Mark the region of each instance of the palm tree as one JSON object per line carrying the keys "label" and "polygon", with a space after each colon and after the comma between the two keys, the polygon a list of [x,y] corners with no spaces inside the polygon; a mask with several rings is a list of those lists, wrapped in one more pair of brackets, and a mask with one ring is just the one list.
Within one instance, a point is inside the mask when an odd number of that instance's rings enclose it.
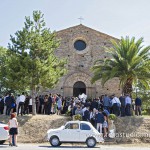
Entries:
{"label": "palm tree", "polygon": [[102,86],[103,85],[110,79],[117,77],[118,77],[120,81],[120,85],[122,89],[122,93],[125,94],[129,94],[132,92],[132,88],[134,84],[137,84],[137,82],[143,85],[144,87],[149,88],[150,82],[150,46],[145,47],[144,48],[142,44],[143,42],[143,38],[141,38],[136,41],[134,37],[130,39],[129,37],[124,38],[122,37],[120,41],[114,41],[113,39],[112,44],[113,44],[112,48],[107,48],[106,51],[111,58],[107,58],[103,60],[97,60],[92,68],[94,75],[92,79],[92,83],[100,79],[101,79]]}

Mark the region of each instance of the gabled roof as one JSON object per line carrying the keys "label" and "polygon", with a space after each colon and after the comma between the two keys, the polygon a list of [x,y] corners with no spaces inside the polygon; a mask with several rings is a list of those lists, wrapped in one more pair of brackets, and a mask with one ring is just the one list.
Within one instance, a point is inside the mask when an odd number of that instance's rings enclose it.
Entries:
{"label": "gabled roof", "polygon": [[82,30],[83,29],[87,29],[89,31],[95,32],[95,33],[100,35],[106,38],[112,38],[110,39],[120,40],[116,38],[107,34],[101,32],[91,28],[81,24],[79,25],[73,26],[68,28],[57,31],[55,32],[59,34],[67,31],[72,31],[70,30],[74,31],[72,30],[79,28]]}

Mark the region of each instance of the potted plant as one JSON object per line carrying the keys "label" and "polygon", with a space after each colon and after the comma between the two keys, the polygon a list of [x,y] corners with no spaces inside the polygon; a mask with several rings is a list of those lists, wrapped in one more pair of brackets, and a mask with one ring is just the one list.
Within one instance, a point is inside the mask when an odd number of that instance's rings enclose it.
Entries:
{"label": "potted plant", "polygon": [[116,115],[112,114],[111,113],[108,117],[111,122],[109,125],[109,137],[111,138],[115,138],[115,136],[116,128],[114,124],[114,120],[116,119]]}
{"label": "potted plant", "polygon": [[74,120],[77,120],[81,121],[82,120],[82,116],[79,114],[75,115],[74,116]]}
{"label": "potted plant", "polygon": [[116,115],[112,114],[110,114],[109,117],[110,120],[114,121],[116,119]]}
{"label": "potted plant", "polygon": [[71,111],[68,110],[66,113],[67,116],[71,116]]}

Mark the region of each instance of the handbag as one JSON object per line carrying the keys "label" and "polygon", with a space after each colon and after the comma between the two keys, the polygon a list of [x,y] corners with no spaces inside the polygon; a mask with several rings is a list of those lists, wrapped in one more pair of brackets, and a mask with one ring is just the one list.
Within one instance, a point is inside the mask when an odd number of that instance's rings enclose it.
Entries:
{"label": "handbag", "polygon": [[12,103],[11,106],[13,108],[15,108],[16,104],[14,103]]}

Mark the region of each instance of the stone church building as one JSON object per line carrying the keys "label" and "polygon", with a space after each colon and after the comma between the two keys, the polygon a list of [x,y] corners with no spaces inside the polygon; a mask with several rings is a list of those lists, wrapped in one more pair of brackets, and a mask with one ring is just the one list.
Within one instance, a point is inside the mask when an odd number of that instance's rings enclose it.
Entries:
{"label": "stone church building", "polygon": [[88,95],[88,97],[94,98],[106,93],[109,95],[115,93],[116,95],[120,95],[121,91],[119,88],[119,83],[117,79],[114,79],[109,81],[102,87],[100,80],[93,84],[91,84],[91,80],[92,76],[91,68],[96,60],[102,58],[100,59],[104,59],[107,57],[111,57],[104,51],[104,47],[111,47],[112,45],[110,40],[112,39],[119,40],[111,36],[100,32],[80,24],[80,25],[75,26],[56,32],[56,34],[58,38],[61,42],[60,46],[55,52],[58,57],[62,58],[66,58],[68,59],[67,70],[68,70],[67,74],[62,77],[59,82],[55,89],[49,91],[55,93],[59,93],[64,96],[77,96],[81,93],[84,93]]}

